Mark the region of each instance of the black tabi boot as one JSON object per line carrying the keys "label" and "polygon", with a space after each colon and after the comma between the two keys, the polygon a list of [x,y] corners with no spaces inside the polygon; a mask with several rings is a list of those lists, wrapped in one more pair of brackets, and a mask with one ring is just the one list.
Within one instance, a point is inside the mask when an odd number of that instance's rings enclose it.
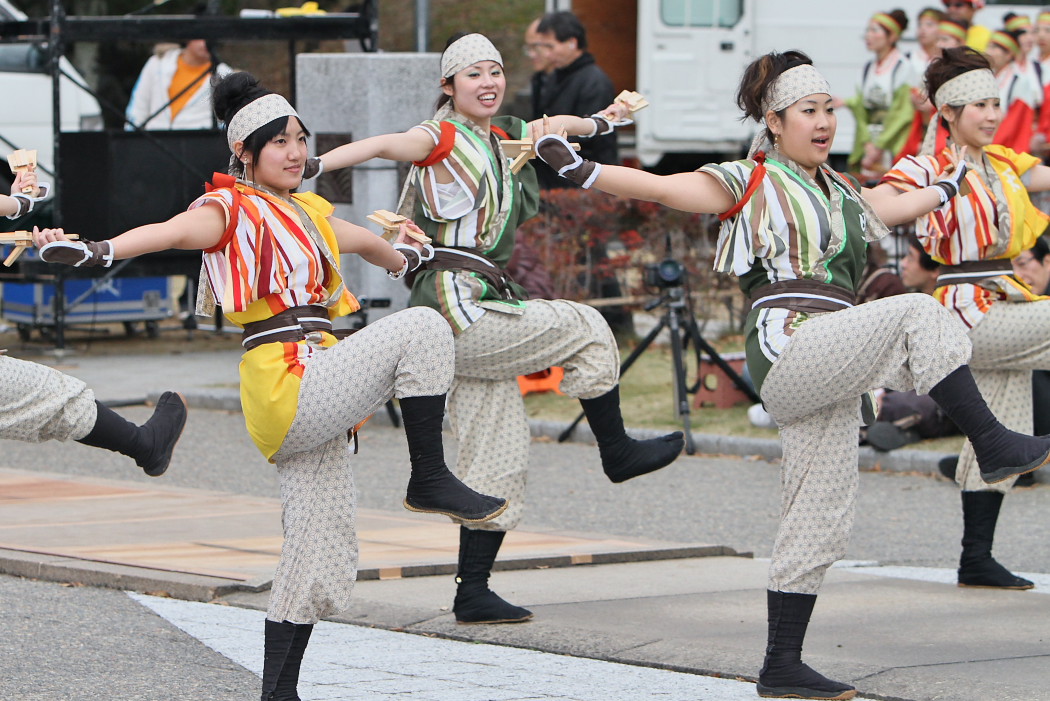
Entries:
{"label": "black tabi boot", "polygon": [[767,591],[768,625],[768,639],[764,663],[759,675],[757,690],[759,697],[773,698],[832,699],[838,700],[855,698],[856,690],[852,686],[826,678],[801,661],[802,647],[810,618],[817,596],[813,595]]}
{"label": "black tabi boot", "polygon": [[620,409],[619,385],[598,398],[579,400],[598,445],[604,472],[613,483],[620,483],[632,478],[655,471],[673,462],[684,448],[683,432],[675,432],[655,439],[637,440],[631,438],[626,434]]}
{"label": "black tabi boot", "polygon": [[95,424],[87,436],[78,440],[82,444],[103,448],[129,456],[150,476],[160,476],[165,472],[170,462],[174,448],[184,428],[187,415],[187,408],[182,396],[174,392],[165,392],[160,397],[151,416],[144,425],[138,426],[128,421],[104,405],[96,401],[97,415]]}
{"label": "black tabi boot", "polygon": [[508,603],[488,588],[488,580],[497,554],[505,536],[505,531],[472,530],[461,526],[458,570],[456,579],[457,587],[453,609],[457,622],[463,624],[517,623],[529,620],[533,615],[530,610]]}
{"label": "black tabi boot", "polygon": [[297,691],[297,686],[302,658],[313,629],[313,624],[296,624],[285,621],[279,623],[266,618],[265,625],[264,664],[261,701],[300,701]]}
{"label": "black tabi boot", "polygon": [[1004,495],[994,491],[962,491],[962,502],[964,531],[962,541],[963,548],[958,571],[958,586],[963,587],[985,587],[1021,590],[1034,588],[1034,583],[1011,573],[992,557],[992,548],[997,521]]}
{"label": "black tabi boot", "polygon": [[404,503],[406,509],[418,512],[442,514],[472,523],[484,522],[501,514],[508,507],[505,499],[480,494],[466,486],[448,470],[444,458],[442,438],[442,426],[445,404],[445,395],[402,398],[400,404],[403,424],[408,442],[412,470]]}
{"label": "black tabi boot", "polygon": [[1001,424],[992,413],[978,390],[968,366],[964,365],[956,369],[930,390],[929,395],[957,425],[970,441],[975,453],[983,481],[990,484],[1033,471],[1050,462],[1050,438],[1029,436],[1012,431]]}

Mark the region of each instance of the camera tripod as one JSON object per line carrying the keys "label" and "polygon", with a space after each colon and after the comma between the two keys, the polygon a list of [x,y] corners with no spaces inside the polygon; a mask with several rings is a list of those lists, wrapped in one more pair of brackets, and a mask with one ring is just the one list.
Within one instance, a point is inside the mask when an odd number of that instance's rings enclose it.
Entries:
{"label": "camera tripod", "polygon": [[[717,366],[755,403],[761,402],[754,390],[718,353],[702,336],[693,314],[686,304],[684,287],[674,286],[667,289],[662,296],[646,304],[645,311],[651,311],[662,304],[666,309],[659,322],[645,337],[621,364],[620,373],[621,378],[641,354],[648,348],[663,329],[667,328],[670,334],[674,377],[674,399],[678,414],[683,424],[686,452],[691,455],[695,453],[695,447],[690,426],[691,411],[688,396],[698,390],[701,380],[690,387],[687,383],[684,353],[691,341],[695,352],[698,367],[704,353]],[[581,412],[568,428],[559,435],[558,441],[563,442],[569,438],[575,428],[585,415]]]}

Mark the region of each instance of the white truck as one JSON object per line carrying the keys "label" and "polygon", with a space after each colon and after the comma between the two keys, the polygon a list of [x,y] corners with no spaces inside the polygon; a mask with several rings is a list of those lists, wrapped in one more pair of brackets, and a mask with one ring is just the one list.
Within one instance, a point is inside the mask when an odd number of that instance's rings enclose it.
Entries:
{"label": "white truck", "polygon": [[[37,149],[38,165],[45,173],[53,172],[53,119],[52,78],[49,72],[46,47],[30,43],[0,43],[0,95],[5,96],[0,102],[0,153],[5,154],[19,148]],[[95,98],[77,86],[67,77],[60,80],[61,123],[63,131],[89,131],[102,129],[101,109]],[[28,17],[7,0],[0,0],[0,20],[24,20]],[[61,62],[62,70],[77,82],[84,84],[84,80],[64,57]]]}
{"label": "white truck", "polygon": [[[741,114],[735,103],[735,91],[744,68],[754,58],[771,50],[799,49],[811,56],[838,96],[847,97],[855,92],[865,63],[871,59],[862,37],[867,22],[876,11],[905,10],[910,21],[901,46],[907,52],[914,44],[916,17],[924,7],[944,8],[940,0],[637,0],[637,90],[648,98],[652,106],[637,115],[635,151],[643,165],[654,166],[667,154],[736,155],[745,149],[754,132],[754,123],[740,121]],[[1003,14],[1012,11],[1033,16],[1050,0],[1033,0],[1029,3],[989,4],[976,15],[976,22],[993,29],[1000,28]],[[854,124],[848,110],[841,110],[833,153],[846,154],[852,148]]]}

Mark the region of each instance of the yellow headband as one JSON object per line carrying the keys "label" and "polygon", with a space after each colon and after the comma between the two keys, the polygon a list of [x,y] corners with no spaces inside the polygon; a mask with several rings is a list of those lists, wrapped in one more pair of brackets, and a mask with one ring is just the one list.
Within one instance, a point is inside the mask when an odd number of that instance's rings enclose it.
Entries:
{"label": "yellow headband", "polygon": [[1037,18],[1037,24],[1050,24],[1050,12],[1041,12]]}
{"label": "yellow headband", "polygon": [[989,40],[989,44],[995,44],[999,46],[1016,56],[1021,54],[1021,50],[1017,41],[1010,35],[1002,31],[994,31]]}
{"label": "yellow headband", "polygon": [[898,37],[902,34],[903,29],[896,19],[895,19],[890,15],[885,13],[879,12],[872,17],[872,21],[878,24],[887,30],[894,37]]}
{"label": "yellow headband", "polygon": [[1032,20],[1026,15],[1017,15],[1009,20],[1004,27],[1008,31],[1014,31],[1024,29],[1032,28]]}
{"label": "yellow headband", "polygon": [[965,42],[967,37],[967,32],[964,27],[952,21],[942,21],[939,25],[939,31],[946,34],[953,36],[961,42]]}
{"label": "yellow headband", "polygon": [[928,17],[935,19],[939,22],[943,16],[943,12],[932,8],[929,8],[919,14],[919,19],[922,19]]}

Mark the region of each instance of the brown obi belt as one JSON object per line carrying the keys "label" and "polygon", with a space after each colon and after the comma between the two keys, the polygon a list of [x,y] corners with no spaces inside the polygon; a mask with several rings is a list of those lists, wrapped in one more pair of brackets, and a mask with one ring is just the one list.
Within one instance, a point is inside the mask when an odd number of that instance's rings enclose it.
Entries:
{"label": "brown obi belt", "polygon": [[500,298],[507,300],[516,300],[520,299],[509,284],[514,281],[504,270],[491,259],[474,249],[451,247],[435,247],[434,255],[432,259],[424,264],[424,269],[442,271],[464,271],[473,273],[481,277],[499,294]]}
{"label": "brown obi belt", "polygon": [[317,333],[320,342],[320,332],[333,333],[333,327],[328,315],[328,309],[318,305],[306,305],[290,308],[267,319],[245,324],[242,336],[242,345],[247,351],[264,344],[276,342],[295,342],[307,339],[309,333]]}
{"label": "brown obi belt", "polygon": [[855,305],[855,297],[854,293],[841,287],[811,280],[787,280],[761,286],[751,292],[752,309],[769,308],[781,308],[804,313],[832,312],[849,308]]}
{"label": "brown obi belt", "polygon": [[939,269],[936,286],[940,287],[959,284],[977,284],[986,279],[999,276],[1013,276],[1013,270],[1009,259],[999,259],[997,260],[971,261],[964,262],[957,265],[942,265]]}

